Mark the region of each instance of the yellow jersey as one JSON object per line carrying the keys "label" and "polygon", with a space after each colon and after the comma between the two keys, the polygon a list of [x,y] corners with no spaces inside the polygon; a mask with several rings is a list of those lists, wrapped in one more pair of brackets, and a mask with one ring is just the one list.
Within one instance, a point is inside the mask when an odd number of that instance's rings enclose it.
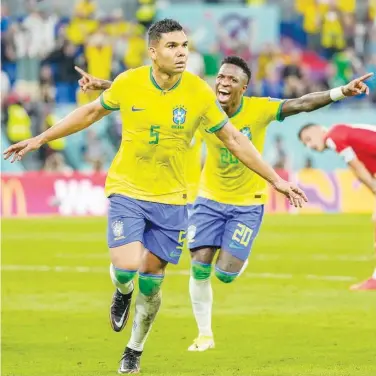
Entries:
{"label": "yellow jersey", "polygon": [[[187,204],[187,186],[185,178],[185,167],[187,151],[192,138],[199,125],[210,124],[205,130],[212,133],[222,128],[228,121],[227,116],[221,108],[208,84],[195,75],[188,72],[184,72],[178,82],[169,90],[162,90],[154,80],[151,66],[143,66],[120,74],[114,81],[109,89],[103,92],[100,99],[103,107],[109,110],[120,110],[122,122],[122,142],[109,170],[106,182],[106,195],[121,194],[137,199],[154,202],[179,205]],[[201,123],[204,118],[206,123]]]}
{"label": "yellow jersey", "polygon": [[[265,180],[244,165],[234,156],[230,152],[217,137],[202,132],[203,138],[208,150],[206,161],[201,177],[198,195],[222,203],[234,205],[253,205],[264,204],[267,199],[267,184]],[[266,134],[267,125],[273,120],[277,120],[281,121],[282,100],[269,98],[243,97],[240,107],[237,111],[230,119],[231,123],[241,132],[248,137],[259,152],[262,153]]]}
{"label": "yellow jersey", "polygon": [[200,178],[201,172],[201,164],[202,154],[203,140],[200,132],[198,130],[194,136],[189,146],[186,161],[186,168],[185,170],[187,186],[187,191],[188,203],[193,203],[195,200],[197,195]]}

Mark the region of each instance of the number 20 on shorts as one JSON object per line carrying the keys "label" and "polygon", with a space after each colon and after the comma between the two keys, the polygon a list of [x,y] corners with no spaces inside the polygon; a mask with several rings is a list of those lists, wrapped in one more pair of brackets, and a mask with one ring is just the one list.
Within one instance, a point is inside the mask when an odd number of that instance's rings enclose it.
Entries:
{"label": "number 20 on shorts", "polygon": [[246,247],[247,247],[251,239],[252,234],[253,230],[243,224],[239,223],[238,223],[236,228],[231,239],[242,245]]}

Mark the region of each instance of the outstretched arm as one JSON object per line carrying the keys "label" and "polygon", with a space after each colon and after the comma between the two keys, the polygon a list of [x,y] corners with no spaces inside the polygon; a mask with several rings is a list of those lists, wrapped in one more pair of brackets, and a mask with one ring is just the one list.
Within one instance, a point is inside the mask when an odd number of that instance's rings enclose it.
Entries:
{"label": "outstretched arm", "polygon": [[372,193],[376,195],[376,180],[372,175],[366,168],[362,162],[357,158],[352,159],[348,164],[354,173],[362,183],[368,187],[371,191]]}
{"label": "outstretched arm", "polygon": [[342,99],[346,97],[350,97],[365,93],[365,94],[369,95],[369,89],[364,81],[373,76],[373,73],[369,73],[361,77],[352,81],[346,85],[328,91],[311,93],[295,99],[286,100],[282,106],[282,118],[297,114],[303,112],[310,112],[323,107],[331,103]]}
{"label": "outstretched arm", "polygon": [[81,107],[80,107],[72,112],[52,127],[51,127],[44,132],[37,136],[20,142],[13,145],[4,151],[4,158],[7,159],[13,155],[12,162],[21,160],[26,153],[37,149],[47,142],[61,138],[80,131],[86,128],[111,112],[103,108],[98,98],[97,100]]}
{"label": "outstretched arm", "polygon": [[302,190],[301,190],[295,185],[285,181],[278,175],[270,165],[263,160],[260,154],[247,137],[240,132],[229,122],[220,129],[220,130],[215,133],[233,155],[234,155],[247,167],[265,179],[279,192],[285,195],[289,199],[290,203],[296,207],[302,207],[304,201],[307,201],[307,198]]}

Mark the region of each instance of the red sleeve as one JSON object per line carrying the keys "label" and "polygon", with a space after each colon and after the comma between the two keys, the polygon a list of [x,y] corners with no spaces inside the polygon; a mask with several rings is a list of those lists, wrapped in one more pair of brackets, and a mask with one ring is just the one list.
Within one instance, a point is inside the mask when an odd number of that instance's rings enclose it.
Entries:
{"label": "red sleeve", "polygon": [[343,158],[346,163],[348,163],[357,158],[356,154],[354,150],[348,141],[349,137],[349,127],[345,125],[335,125],[328,131],[326,139],[326,145],[330,148],[335,151]]}
{"label": "red sleeve", "polygon": [[331,127],[327,134],[326,139],[326,143],[328,147],[334,150],[338,153],[340,153],[349,146],[347,139],[348,133],[348,127],[344,125],[336,125],[332,127]]}

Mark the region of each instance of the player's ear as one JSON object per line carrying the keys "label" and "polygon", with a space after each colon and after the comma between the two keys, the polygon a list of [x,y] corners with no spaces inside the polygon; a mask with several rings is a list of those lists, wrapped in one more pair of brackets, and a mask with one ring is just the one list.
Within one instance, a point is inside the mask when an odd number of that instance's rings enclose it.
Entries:
{"label": "player's ear", "polygon": [[246,84],[244,85],[243,86],[243,93],[245,93],[247,89],[248,85]]}
{"label": "player's ear", "polygon": [[149,46],[148,49],[149,55],[152,60],[156,60],[156,50],[154,46]]}

